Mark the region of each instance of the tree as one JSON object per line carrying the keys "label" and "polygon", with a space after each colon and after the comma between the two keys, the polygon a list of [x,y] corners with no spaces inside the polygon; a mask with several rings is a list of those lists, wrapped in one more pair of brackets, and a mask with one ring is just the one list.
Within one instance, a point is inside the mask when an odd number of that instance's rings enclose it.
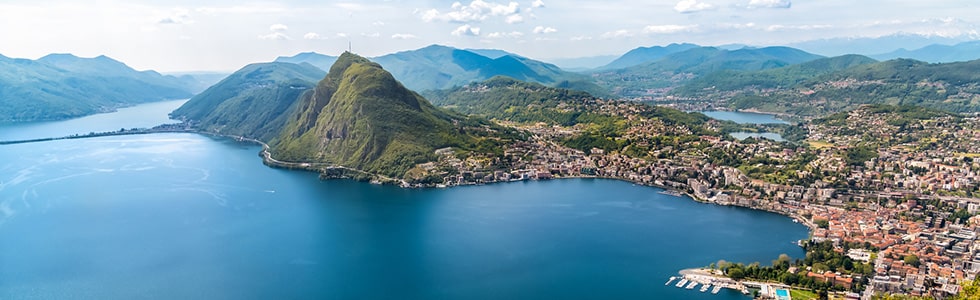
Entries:
{"label": "tree", "polygon": [[980,299],[980,277],[976,277],[972,282],[966,282],[961,285],[962,288],[960,292],[951,299],[958,300],[969,300]]}
{"label": "tree", "polygon": [[825,219],[819,219],[814,221],[814,223],[820,228],[821,228],[825,229],[829,227],[829,221]]}
{"label": "tree", "polygon": [[906,255],[904,258],[904,263],[908,265],[910,265],[914,267],[919,267],[920,263],[920,262],[919,258],[915,255],[913,254],[909,254],[911,255]]}
{"label": "tree", "polygon": [[730,268],[728,272],[728,276],[733,279],[736,280],[740,280],[746,277],[744,273],[741,269],[737,268]]}

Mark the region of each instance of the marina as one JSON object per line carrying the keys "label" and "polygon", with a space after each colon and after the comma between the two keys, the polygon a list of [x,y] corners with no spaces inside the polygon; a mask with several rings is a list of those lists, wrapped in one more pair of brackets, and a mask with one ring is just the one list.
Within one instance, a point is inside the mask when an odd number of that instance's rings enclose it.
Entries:
{"label": "marina", "polygon": [[726,277],[716,270],[702,269],[687,269],[679,272],[683,275],[679,277],[675,276],[670,277],[666,284],[672,283],[675,279],[680,279],[675,286],[679,288],[684,288],[690,290],[694,289],[701,284],[699,291],[703,293],[710,291],[713,294],[718,294],[722,288],[729,288],[740,292],[747,295],[750,291],[746,285]]}

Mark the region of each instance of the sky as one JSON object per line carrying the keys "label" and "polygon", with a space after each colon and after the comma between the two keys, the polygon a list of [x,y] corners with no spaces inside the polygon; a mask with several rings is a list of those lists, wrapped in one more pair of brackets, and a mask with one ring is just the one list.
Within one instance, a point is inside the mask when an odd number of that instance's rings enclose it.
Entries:
{"label": "sky", "polygon": [[99,0],[87,1],[29,0],[2,0],[0,6],[0,54],[11,57],[35,59],[50,53],[70,53],[84,57],[107,55],[140,70],[175,71],[233,71],[245,65],[310,51],[336,56],[350,47],[355,53],[370,57],[437,44],[463,48],[499,49],[538,59],[569,58],[621,54],[636,47],[688,42],[703,45],[745,44],[750,45],[782,45],[816,39],[874,37],[903,33],[966,39],[979,39],[980,7],[975,0],[631,0],[619,1],[577,0],[461,1],[387,0],[361,1],[300,0],[278,1]]}

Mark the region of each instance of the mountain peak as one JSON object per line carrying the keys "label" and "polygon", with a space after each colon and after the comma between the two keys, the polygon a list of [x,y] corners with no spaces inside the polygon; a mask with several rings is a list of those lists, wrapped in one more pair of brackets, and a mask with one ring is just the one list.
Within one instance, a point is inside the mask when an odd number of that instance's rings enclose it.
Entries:
{"label": "mountain peak", "polygon": [[313,91],[302,96],[294,115],[287,124],[274,148],[277,158],[294,161],[310,161],[325,162],[387,175],[399,177],[416,164],[433,159],[433,149],[450,145],[449,140],[455,135],[449,114],[437,109],[419,95],[407,89],[380,65],[353,53],[344,52],[337,60]]}

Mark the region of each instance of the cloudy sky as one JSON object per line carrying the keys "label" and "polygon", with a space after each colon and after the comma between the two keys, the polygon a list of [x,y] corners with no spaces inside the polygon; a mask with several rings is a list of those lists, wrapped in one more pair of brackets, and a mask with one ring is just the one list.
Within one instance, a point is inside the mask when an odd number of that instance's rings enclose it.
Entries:
{"label": "cloudy sky", "polygon": [[351,1],[309,0],[268,1],[110,0],[76,1],[43,0],[0,0],[0,55],[34,59],[49,53],[71,53],[86,57],[109,55],[135,68],[165,71],[213,70],[232,71],[252,62],[269,61],[277,56],[309,51],[337,55],[352,44],[354,52],[368,57],[418,48],[435,43],[462,48],[488,48],[501,49],[539,59],[621,54],[635,47],[684,42],[712,45],[732,44],[773,45],[834,37],[873,37],[901,33],[977,39],[980,9],[975,0],[650,0],[603,1],[595,0],[446,1],[400,0]]}

